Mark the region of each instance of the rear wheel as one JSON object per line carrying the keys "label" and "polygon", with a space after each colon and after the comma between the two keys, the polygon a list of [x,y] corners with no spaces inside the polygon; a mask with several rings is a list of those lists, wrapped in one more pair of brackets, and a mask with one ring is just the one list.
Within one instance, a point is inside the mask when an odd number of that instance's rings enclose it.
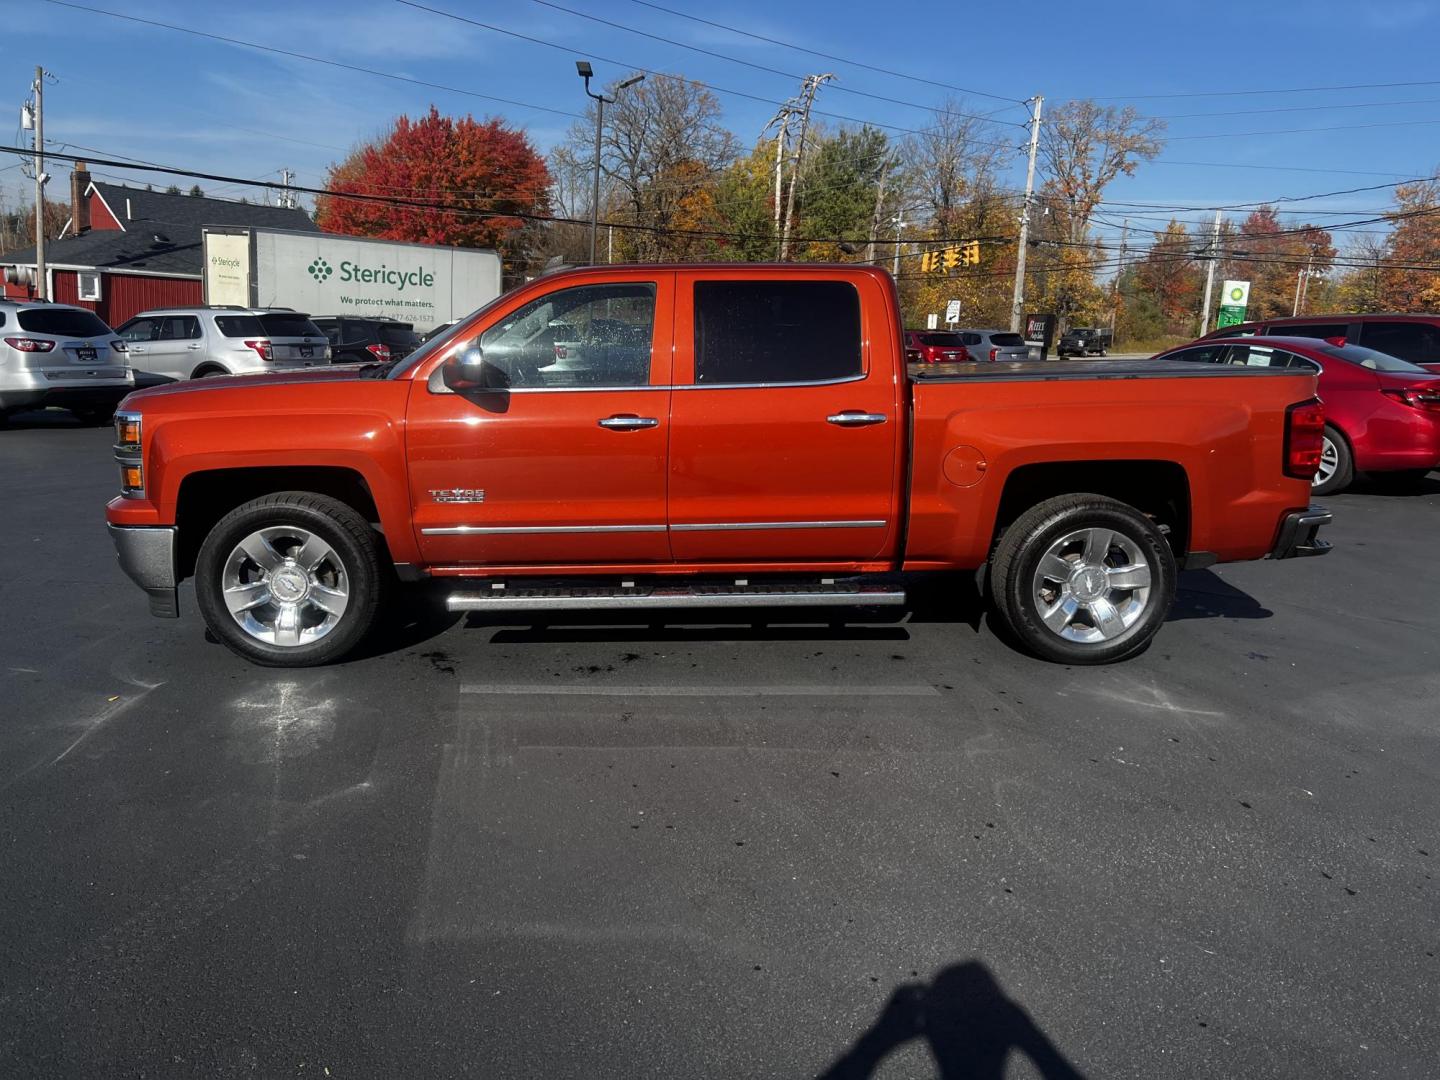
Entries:
{"label": "rear wheel", "polygon": [[373,624],[384,584],[377,541],[370,525],[348,505],[323,495],[286,491],[250,501],[225,516],[206,537],[196,562],[196,588],[199,607],[211,632],[234,652],[264,666],[301,667],[323,664],[341,658],[357,644]]}
{"label": "rear wheel", "polygon": [[1154,522],[1129,505],[1100,495],[1083,494],[1053,498],[1029,510],[1005,531],[991,561],[991,595],[998,614],[1020,642],[1041,658],[1065,664],[1100,664],[1127,658],[1143,650],[1163,623],[1174,596],[1177,572],[1173,552]]}
{"label": "rear wheel", "polygon": [[1334,426],[1326,425],[1323,432],[1320,464],[1312,481],[1312,495],[1327,495],[1343,491],[1351,484],[1354,475],[1353,456],[1345,439]]}

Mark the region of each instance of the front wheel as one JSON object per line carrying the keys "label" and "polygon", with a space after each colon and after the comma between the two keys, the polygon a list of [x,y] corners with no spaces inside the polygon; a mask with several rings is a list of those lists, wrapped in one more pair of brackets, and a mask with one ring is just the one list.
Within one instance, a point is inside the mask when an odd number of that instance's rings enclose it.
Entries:
{"label": "front wheel", "polygon": [[203,542],[196,563],[196,588],[199,607],[210,631],[231,650],[259,665],[282,667],[315,666],[337,660],[353,649],[374,623],[383,584],[378,546],[372,526],[349,506],[326,496],[302,492],[281,492],[249,501],[222,518]]}
{"label": "front wheel", "polygon": [[1100,495],[1081,494],[1050,499],[1027,511],[1006,530],[991,559],[992,600],[1001,619],[1024,646],[1045,660],[1067,664],[1098,664],[1121,660],[1142,651],[1162,626],[1175,593],[1177,572],[1173,551],[1155,523],[1130,505]]}

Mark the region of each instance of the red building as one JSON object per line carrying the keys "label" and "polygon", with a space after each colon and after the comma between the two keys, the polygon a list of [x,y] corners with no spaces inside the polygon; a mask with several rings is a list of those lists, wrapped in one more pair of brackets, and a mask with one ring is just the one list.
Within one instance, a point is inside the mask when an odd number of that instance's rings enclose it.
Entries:
{"label": "red building", "polygon": [[[93,180],[81,162],[71,176],[71,216],[58,239],[46,242],[47,286],[43,294],[57,302],[74,304],[93,310],[113,328],[146,308],[202,304],[202,226],[221,225],[313,230],[317,228],[303,210],[216,199],[198,195],[172,194]],[[32,248],[0,256],[6,299],[34,298],[35,256]]]}

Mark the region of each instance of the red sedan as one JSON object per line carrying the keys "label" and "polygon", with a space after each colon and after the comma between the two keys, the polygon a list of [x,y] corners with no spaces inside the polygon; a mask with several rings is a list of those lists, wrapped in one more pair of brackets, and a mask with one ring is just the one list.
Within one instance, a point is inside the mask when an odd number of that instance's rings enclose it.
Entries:
{"label": "red sedan", "polygon": [[1268,367],[1314,367],[1320,370],[1319,392],[1325,408],[1325,425],[1321,460],[1311,491],[1321,495],[1341,491],[1349,485],[1356,472],[1371,472],[1418,479],[1440,465],[1440,375],[1398,358],[1360,346],[1312,338],[1278,336],[1211,338],[1162,354],[1164,359]]}

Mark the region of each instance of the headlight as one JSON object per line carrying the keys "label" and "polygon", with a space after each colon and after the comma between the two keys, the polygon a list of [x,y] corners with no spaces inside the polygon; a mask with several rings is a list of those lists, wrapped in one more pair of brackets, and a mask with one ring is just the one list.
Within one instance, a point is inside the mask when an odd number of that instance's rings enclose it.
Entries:
{"label": "headlight", "polygon": [[122,496],[132,498],[144,498],[144,480],[142,456],[142,416],[135,412],[117,412],[114,420],[116,437],[114,456],[120,467]]}

